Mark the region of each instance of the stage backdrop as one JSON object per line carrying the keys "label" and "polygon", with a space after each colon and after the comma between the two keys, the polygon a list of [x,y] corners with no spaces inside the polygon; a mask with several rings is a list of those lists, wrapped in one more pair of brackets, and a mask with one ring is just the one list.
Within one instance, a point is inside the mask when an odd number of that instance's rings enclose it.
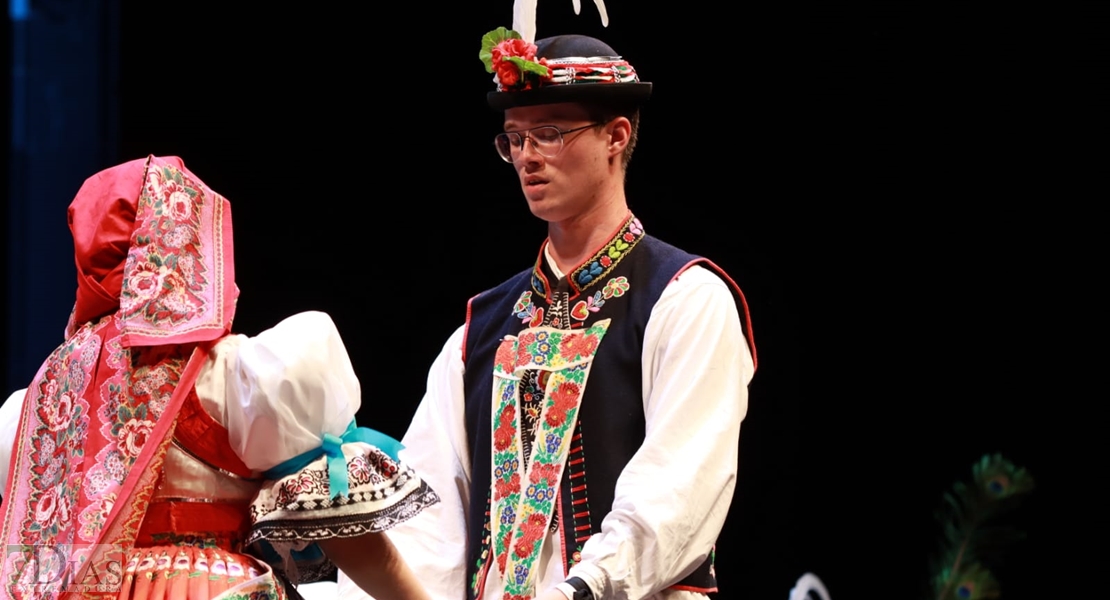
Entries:
{"label": "stage backdrop", "polygon": [[[823,578],[834,598],[927,598],[928,559],[941,534],[932,517],[943,493],[986,452],[1001,452],[1037,476],[1038,490],[1022,524],[1030,539],[1000,570],[1008,598],[1039,597],[1048,587],[1040,569],[1053,545],[1046,500],[1059,497],[1038,412],[1021,408],[1046,397],[1043,380],[1031,376],[1015,299],[1021,267],[970,243],[993,224],[994,209],[965,201],[965,191],[990,189],[992,171],[979,158],[1005,152],[1016,135],[1003,125],[1022,110],[1010,92],[1023,87],[1019,57],[998,48],[1014,34],[908,5],[808,10],[613,2],[606,29],[588,0],[576,16],[569,1],[540,3],[537,36],[580,32],[605,38],[655,86],[626,183],[631,206],[651,234],[716,261],[745,290],[760,358],[742,434],[737,492],[716,552],[721,598],[785,599],[796,578],[809,571]],[[465,315],[466,299],[531,264],[546,232],[525,207],[515,175],[492,148],[501,118],[484,103],[492,82],[477,57],[483,32],[511,24],[511,3],[333,4],[125,3],[28,2],[7,21],[7,161],[5,394],[24,386],[61,337],[76,286],[64,211],[83,179],[101,168],[150,154],[176,155],[232,203],[240,300],[236,330],[253,335],[299,310],[324,310],[335,318],[365,387],[360,422],[401,437],[423,393],[428,366]]]}

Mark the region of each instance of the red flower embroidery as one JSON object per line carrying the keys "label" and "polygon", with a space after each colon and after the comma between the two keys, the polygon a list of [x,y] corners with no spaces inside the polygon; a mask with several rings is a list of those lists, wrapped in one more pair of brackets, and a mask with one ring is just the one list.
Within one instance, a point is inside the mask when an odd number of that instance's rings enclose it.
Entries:
{"label": "red flower embroidery", "polygon": [[[499,553],[497,560],[498,567],[500,572],[504,573],[506,567],[507,557],[507,553]],[[502,545],[505,549],[509,548],[511,541],[511,536],[512,530],[508,529],[502,539]]]}
{"label": "red flower embroidery", "polygon": [[603,256],[602,258],[601,256],[600,262],[603,267],[607,267],[611,266],[612,262],[612,259],[607,256]]}
{"label": "red flower embroidery", "polygon": [[513,343],[509,340],[504,340],[499,345],[496,353],[495,364],[499,366],[504,373],[512,373],[514,365],[513,360]]}
{"label": "red flower embroidery", "polygon": [[530,476],[530,482],[535,485],[541,481],[545,481],[548,487],[553,487],[556,485],[558,476],[558,465],[552,464],[535,464],[532,468]]}
{"label": "red flower embroidery", "polygon": [[367,484],[370,480],[370,468],[369,464],[363,456],[355,456],[348,464],[348,476],[351,483],[357,484]]}
{"label": "red flower embroidery", "polygon": [[140,303],[153,297],[162,287],[166,272],[156,265],[149,263],[142,263],[137,265],[127,282],[127,289],[133,297],[133,302]]}
{"label": "red flower embroidery", "polygon": [[578,334],[572,334],[564,338],[560,351],[562,358],[569,361],[574,359],[578,356],[582,356],[586,357],[591,356],[597,347],[598,341],[596,335]]}
{"label": "red flower embroidery", "polygon": [[513,429],[511,424],[502,423],[501,426],[497,427],[494,432],[494,442],[496,450],[500,452],[509,448],[513,438]]}
{"label": "red flower embroidery", "polygon": [[583,355],[593,355],[596,350],[599,343],[599,338],[595,335],[591,334],[586,336],[583,343],[584,347]]}
{"label": "red flower embroidery", "polygon": [[535,342],[535,335],[532,333],[526,333],[518,339],[517,347],[516,366],[524,366],[530,363],[532,356],[528,349],[529,346]]}
{"label": "red flower embroidery", "polygon": [[546,420],[549,425],[556,428],[565,422],[568,412],[576,407],[578,397],[580,393],[580,388],[576,383],[570,382],[563,382],[556,389],[552,391],[551,396],[553,404],[547,414]]}
{"label": "red flower embroidery", "polygon": [[573,360],[579,353],[579,349],[583,335],[578,333],[567,335],[563,338],[560,350],[560,354],[564,360]]}
{"label": "red flower embroidery", "polygon": [[119,432],[118,441],[118,445],[121,452],[126,456],[138,456],[144,446],[150,434],[154,427],[155,423],[144,420],[132,420],[125,423]]}
{"label": "red flower embroidery", "polygon": [[547,528],[547,523],[544,515],[537,513],[531,513],[520,527],[522,535],[517,541],[514,550],[517,556],[522,559],[527,557],[532,551],[536,542],[540,540]]}
{"label": "red flower embroidery", "polygon": [[168,182],[163,189],[165,197],[165,203],[169,209],[169,213],[176,221],[186,221],[192,218],[192,208],[193,200],[186,188],[175,182]]}
{"label": "red flower embroidery", "polygon": [[496,482],[496,495],[495,500],[503,498],[511,494],[519,492],[520,488],[520,479],[519,474],[515,473],[509,478],[509,482],[499,478]]}
{"label": "red flower embroidery", "polygon": [[622,237],[627,242],[632,242],[635,240],[635,236],[630,232],[626,232]]}
{"label": "red flower embroidery", "polygon": [[515,406],[511,405],[506,405],[502,411],[499,418],[499,423],[503,425],[510,425],[515,417]]}
{"label": "red flower embroidery", "polygon": [[380,449],[375,448],[372,452],[365,456],[364,460],[366,460],[369,467],[369,476],[374,480],[380,480],[379,474],[387,478],[392,478],[398,473],[399,469],[397,463]]}

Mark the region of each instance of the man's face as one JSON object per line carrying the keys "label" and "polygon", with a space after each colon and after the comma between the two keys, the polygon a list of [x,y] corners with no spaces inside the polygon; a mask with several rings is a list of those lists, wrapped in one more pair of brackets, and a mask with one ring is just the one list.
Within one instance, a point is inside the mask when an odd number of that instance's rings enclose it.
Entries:
{"label": "man's face", "polygon": [[[512,162],[530,209],[534,215],[550,223],[567,221],[585,215],[594,205],[608,178],[612,177],[609,160],[609,136],[604,128],[589,127],[563,135],[562,148],[555,157],[541,155],[529,139],[524,140],[523,147]],[[543,126],[554,126],[563,131],[578,128],[591,123],[588,112],[580,105],[573,103],[510,108],[505,111],[504,131],[521,131]]]}

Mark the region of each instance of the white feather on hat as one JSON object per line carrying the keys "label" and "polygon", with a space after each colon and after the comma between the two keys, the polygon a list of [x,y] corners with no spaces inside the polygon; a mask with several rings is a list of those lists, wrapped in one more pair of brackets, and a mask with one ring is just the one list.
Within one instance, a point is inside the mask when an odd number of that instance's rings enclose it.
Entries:
{"label": "white feather on hat", "polygon": [[[536,31],[536,10],[538,0],[514,0],[513,21],[512,29],[520,34],[524,42],[534,43]],[[608,27],[608,15],[605,7],[604,0],[593,0],[599,11],[603,27]],[[574,11],[576,15],[580,14],[581,6],[581,0],[572,0]]]}

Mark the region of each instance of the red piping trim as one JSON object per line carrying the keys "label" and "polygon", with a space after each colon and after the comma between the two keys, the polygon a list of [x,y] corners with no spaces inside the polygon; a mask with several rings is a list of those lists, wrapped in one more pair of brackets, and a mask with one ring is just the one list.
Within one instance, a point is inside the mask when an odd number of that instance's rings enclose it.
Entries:
{"label": "red piping trim", "polygon": [[469,332],[469,327],[471,322],[472,310],[472,302],[481,294],[471,297],[467,302],[466,317],[464,329],[464,336],[462,342],[461,354],[463,363],[465,364],[466,358],[466,343]]}
{"label": "red piping trim", "polygon": [[686,270],[690,267],[698,263],[704,262],[712,267],[717,275],[723,277],[739,296],[742,306],[740,307],[743,312],[743,324],[745,328],[745,335],[752,356],[753,364],[753,373],[758,367],[758,360],[748,305],[745,297],[741,289],[729,275],[717,265],[708,259],[703,258],[699,258],[689,262],[680,269],[670,281],[673,282]]}
{"label": "red piping trim", "polygon": [[682,591],[686,591],[709,594],[710,593],[715,593],[720,590],[715,586],[711,588],[705,588],[692,586],[680,585],[676,585],[666,589]]}
{"label": "red piping trim", "polygon": [[[558,528],[559,539],[557,544],[561,555],[561,562],[560,564],[564,570],[563,575],[566,576],[566,568],[567,562],[566,551],[565,534],[563,526]],[[556,499],[557,505],[556,510],[556,514],[563,515],[562,498],[559,494]]]}
{"label": "red piping trim", "polygon": [[[552,287],[550,283],[547,279],[541,267],[545,259],[544,254],[545,247],[550,243],[550,238],[547,238],[541,245],[540,251],[533,269],[533,273],[537,275],[543,282],[544,288],[544,294],[542,295],[546,298],[551,298]],[[533,287],[529,281],[529,288]]]}

